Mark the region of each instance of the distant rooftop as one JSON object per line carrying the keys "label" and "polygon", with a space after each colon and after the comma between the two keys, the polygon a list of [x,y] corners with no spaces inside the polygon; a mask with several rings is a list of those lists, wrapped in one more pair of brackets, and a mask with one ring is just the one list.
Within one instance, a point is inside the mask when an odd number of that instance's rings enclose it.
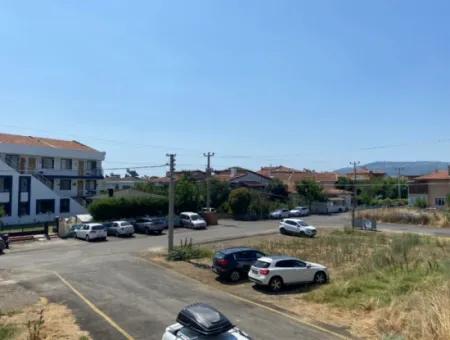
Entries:
{"label": "distant rooftop", "polygon": [[92,151],[96,152],[98,151],[75,140],[63,140],[47,138],[30,136],[15,135],[11,134],[0,133],[0,144],[11,144],[24,145],[36,147],[42,147],[58,149],[62,149],[82,151]]}
{"label": "distant rooftop", "polygon": [[450,180],[449,170],[438,170],[426,175],[425,175],[415,178],[415,180],[422,180],[424,181],[429,180]]}

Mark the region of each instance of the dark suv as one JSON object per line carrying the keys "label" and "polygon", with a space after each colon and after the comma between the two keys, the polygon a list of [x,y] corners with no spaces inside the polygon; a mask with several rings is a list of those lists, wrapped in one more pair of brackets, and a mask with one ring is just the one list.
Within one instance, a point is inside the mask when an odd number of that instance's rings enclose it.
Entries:
{"label": "dark suv", "polygon": [[255,249],[243,247],[237,247],[233,248],[229,248],[221,250],[215,253],[213,260],[212,270],[222,278],[226,278],[234,282],[239,281],[243,277],[247,277],[250,268],[258,258],[265,256],[265,254]]}

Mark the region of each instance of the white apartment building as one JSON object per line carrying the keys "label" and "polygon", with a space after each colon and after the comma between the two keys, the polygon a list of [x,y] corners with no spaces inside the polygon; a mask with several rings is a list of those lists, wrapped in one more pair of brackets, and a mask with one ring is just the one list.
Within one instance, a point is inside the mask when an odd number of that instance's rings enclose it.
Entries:
{"label": "white apartment building", "polygon": [[97,193],[97,182],[103,178],[102,162],[106,154],[76,141],[61,140],[28,136],[13,135],[0,133],[0,205],[3,209],[5,214],[0,220],[5,225],[34,223],[39,222],[52,221],[57,217],[66,217],[87,212],[85,206],[89,198]]}

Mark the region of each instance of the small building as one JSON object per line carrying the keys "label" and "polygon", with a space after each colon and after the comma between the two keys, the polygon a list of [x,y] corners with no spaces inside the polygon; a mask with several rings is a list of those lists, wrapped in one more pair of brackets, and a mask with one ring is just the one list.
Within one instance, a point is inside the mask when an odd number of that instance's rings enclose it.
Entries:
{"label": "small building", "polygon": [[137,183],[143,183],[146,181],[140,177],[126,176],[122,177],[119,175],[110,174],[112,175],[106,175],[104,179],[99,181],[98,191],[106,191],[109,189],[119,190],[123,190],[130,189],[135,187]]}
{"label": "small building", "polygon": [[96,194],[98,181],[103,178],[102,162],[105,158],[105,154],[77,141],[71,140],[64,140],[0,133],[0,204],[5,215],[0,220],[4,225],[25,224],[52,221],[58,216],[63,217],[86,213],[85,204],[89,198]]}
{"label": "small building", "polygon": [[261,174],[250,170],[238,167],[233,167],[226,169],[222,170],[214,171],[213,177],[219,180],[228,182],[232,188],[245,187],[256,189],[264,189],[269,185],[272,180],[270,177]]}
{"label": "small building", "polygon": [[[382,178],[386,176],[386,174],[384,171],[374,170],[370,170],[364,167],[360,168],[356,168],[356,181],[369,181],[376,178]],[[353,180],[355,179],[355,175],[354,171],[350,171],[346,175],[349,179]]]}
{"label": "small building", "polygon": [[414,206],[418,199],[427,202],[428,207],[439,208],[444,208],[447,204],[447,197],[450,193],[450,166],[448,170],[439,170],[423,176],[416,177],[413,181],[409,182],[408,189],[408,203],[410,206]]}

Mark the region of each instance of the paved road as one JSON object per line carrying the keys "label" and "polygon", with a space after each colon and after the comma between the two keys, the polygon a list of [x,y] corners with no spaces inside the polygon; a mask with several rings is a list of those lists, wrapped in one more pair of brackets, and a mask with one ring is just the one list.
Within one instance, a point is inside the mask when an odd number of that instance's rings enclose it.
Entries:
{"label": "paved road", "polygon": [[[153,265],[141,259],[137,254],[141,251],[166,246],[167,236],[151,236],[139,235],[132,239],[119,239],[110,237],[110,241],[89,243],[77,240],[58,240],[47,242],[18,245],[13,245],[14,250],[0,258],[0,266],[4,276],[20,285],[56,302],[67,304],[73,311],[82,328],[88,330],[95,339],[124,339],[123,335],[91,310],[54,272],[56,272],[135,339],[160,339],[165,327],[174,322],[177,312],[185,305],[200,301],[212,304],[225,313],[230,319],[256,339],[330,339],[335,338],[330,334],[286,318],[278,314],[251,304],[233,298],[225,293],[217,291],[193,281],[181,278],[176,274]],[[177,239],[191,237],[197,241],[210,241],[216,238],[231,237],[273,230],[274,224],[262,226],[217,226],[205,231],[190,231],[181,229],[176,232]]]}

